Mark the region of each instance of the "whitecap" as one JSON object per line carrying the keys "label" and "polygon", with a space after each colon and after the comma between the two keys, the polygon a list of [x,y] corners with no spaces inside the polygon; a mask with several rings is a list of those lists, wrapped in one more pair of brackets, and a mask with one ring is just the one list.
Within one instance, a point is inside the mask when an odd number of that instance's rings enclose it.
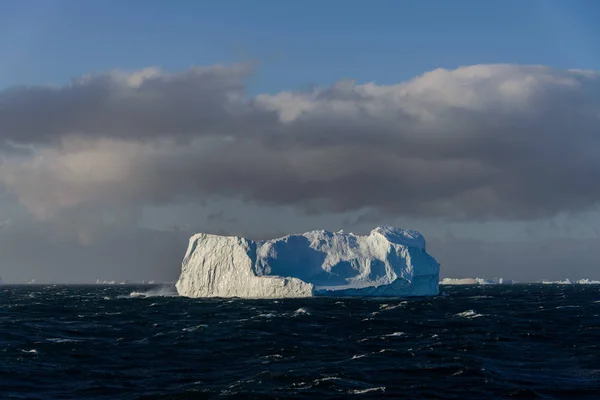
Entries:
{"label": "whitecap", "polygon": [[352,394],[361,394],[373,392],[385,392],[385,389],[387,389],[383,386],[379,387],[377,387],[362,389],[357,389],[349,390],[349,393]]}
{"label": "whitecap", "polygon": [[383,353],[393,351],[389,349],[381,349],[380,351],[363,354],[354,355],[350,360],[358,359],[366,357],[371,355]]}
{"label": "whitecap", "polygon": [[394,333],[383,335],[385,337],[397,337],[405,335],[405,333],[403,332],[394,332]]}
{"label": "whitecap", "polygon": [[283,356],[279,354],[271,354],[273,355],[269,355],[261,357],[261,358],[266,359],[279,359],[283,358]]}
{"label": "whitecap", "polygon": [[312,385],[306,382],[300,382],[296,383],[292,383],[291,387],[298,390],[304,390],[312,388]]}
{"label": "whitecap", "polygon": [[64,343],[77,342],[81,342],[81,340],[65,338],[48,338],[47,340],[48,342],[57,343]]}
{"label": "whitecap", "polygon": [[313,382],[313,383],[317,384],[321,382],[329,381],[334,380],[341,380],[341,378],[333,376],[326,376],[324,377],[315,379]]}
{"label": "whitecap", "polygon": [[195,331],[199,329],[207,327],[207,325],[203,324],[200,325],[183,328],[182,331],[191,332]]}
{"label": "whitecap", "polygon": [[392,305],[386,304],[381,304],[380,307],[380,311],[386,311],[398,308],[403,306],[408,303],[407,301],[403,301],[403,302],[396,304]]}
{"label": "whitecap", "polygon": [[473,319],[474,318],[482,317],[484,315],[482,314],[478,314],[476,311],[472,310],[468,310],[463,312],[454,315],[458,317]]}
{"label": "whitecap", "polygon": [[35,349],[30,349],[32,350],[19,350],[24,353],[36,354],[39,352]]}
{"label": "whitecap", "polygon": [[273,313],[264,313],[260,314],[253,318],[268,318],[268,319],[276,317],[277,315]]}

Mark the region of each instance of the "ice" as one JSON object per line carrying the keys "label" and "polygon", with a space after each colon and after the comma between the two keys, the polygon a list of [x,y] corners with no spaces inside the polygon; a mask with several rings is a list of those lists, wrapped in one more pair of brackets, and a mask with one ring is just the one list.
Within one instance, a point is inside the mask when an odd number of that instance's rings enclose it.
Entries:
{"label": "ice", "polygon": [[313,285],[296,278],[290,278],[275,276],[258,276],[255,272],[256,255],[258,243],[243,238],[222,236],[207,234],[197,234],[190,239],[188,249],[183,261],[181,274],[176,284],[177,291],[180,295],[190,297],[228,297],[261,298],[312,297]]}
{"label": "ice", "polygon": [[487,280],[482,278],[444,278],[438,284],[445,285],[486,285],[499,284],[503,284],[504,282],[503,278],[495,278],[491,280]]}
{"label": "ice", "polygon": [[97,279],[96,282],[96,284],[101,285],[114,285],[115,283],[114,279],[113,281],[102,281],[99,279]]}
{"label": "ice", "polygon": [[256,242],[244,238],[220,236],[202,233],[193,236],[190,240],[176,287],[179,294],[188,297],[232,297],[257,298],[310,297],[314,295],[355,296],[426,296],[438,294],[439,263],[426,252],[425,240],[421,234],[415,231],[389,227],[376,227],[366,237],[342,232],[316,231],[291,235],[276,239]]}
{"label": "ice", "polygon": [[564,279],[566,280],[558,281],[551,281],[545,280],[540,282],[543,284],[554,285],[568,285],[572,284],[591,285],[596,285],[600,284],[600,281],[596,280],[585,279],[581,279],[576,281],[572,281],[569,279]]}
{"label": "ice", "polygon": [[584,279],[582,279],[576,282],[579,284],[586,284],[599,285],[600,283],[600,281],[596,280]]}
{"label": "ice", "polygon": [[573,283],[568,279],[566,279],[562,281],[549,281],[545,280],[540,283],[544,284],[550,284],[565,285],[569,285]]}

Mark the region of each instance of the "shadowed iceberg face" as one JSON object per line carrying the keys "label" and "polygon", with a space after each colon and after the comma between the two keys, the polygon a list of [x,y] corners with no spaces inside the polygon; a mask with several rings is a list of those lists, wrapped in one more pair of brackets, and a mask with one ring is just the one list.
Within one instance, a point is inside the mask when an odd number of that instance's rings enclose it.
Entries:
{"label": "shadowed iceberg face", "polygon": [[177,284],[178,293],[192,297],[305,297],[317,294],[387,296],[425,296],[438,294],[439,263],[425,251],[425,240],[419,232],[390,227],[377,227],[367,237],[339,232],[313,231],[260,242],[251,241],[241,238],[201,234],[192,237],[183,263],[181,276]]}

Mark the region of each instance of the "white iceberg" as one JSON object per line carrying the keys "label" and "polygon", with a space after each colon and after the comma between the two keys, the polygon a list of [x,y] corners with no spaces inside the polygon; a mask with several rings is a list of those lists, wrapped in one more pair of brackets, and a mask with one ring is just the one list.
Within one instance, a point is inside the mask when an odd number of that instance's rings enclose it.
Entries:
{"label": "white iceberg", "polygon": [[545,280],[540,282],[543,284],[547,284],[552,285],[550,284],[559,285],[568,285],[572,284],[589,285],[596,285],[600,284],[600,281],[587,279],[582,279],[575,281],[571,281],[570,279],[566,279],[562,281],[551,281]]}
{"label": "white iceberg", "polygon": [[322,231],[313,231],[265,241],[254,241],[237,237],[228,237],[201,233],[191,237],[176,287],[180,295],[190,297],[228,297],[261,298],[309,297],[316,295],[357,296],[429,296],[438,294],[439,263],[426,252],[426,245],[423,236],[415,231],[389,227],[377,227],[367,236],[360,236],[350,233]]}
{"label": "white iceberg", "polygon": [[550,281],[544,280],[541,282],[542,284],[555,285],[569,285],[573,283],[568,279],[566,279],[562,281]]}
{"label": "white iceberg", "polygon": [[582,279],[577,281],[577,284],[585,284],[596,285],[600,285],[600,281],[596,280],[584,279]]}
{"label": "white iceberg", "polygon": [[496,278],[489,280],[481,278],[444,278],[438,283],[441,285],[487,285],[504,284],[504,278]]}

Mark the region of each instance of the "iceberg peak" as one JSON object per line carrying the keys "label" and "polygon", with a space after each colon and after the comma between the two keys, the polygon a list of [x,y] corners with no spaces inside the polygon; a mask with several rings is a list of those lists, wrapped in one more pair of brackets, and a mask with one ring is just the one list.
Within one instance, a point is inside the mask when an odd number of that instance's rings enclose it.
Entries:
{"label": "iceberg peak", "polygon": [[413,247],[425,248],[426,243],[424,238],[420,232],[414,230],[402,229],[391,226],[381,226],[374,228],[371,232],[371,234],[379,234],[383,236],[392,243]]}
{"label": "iceberg peak", "polygon": [[284,297],[309,297],[315,295],[424,296],[438,294],[439,263],[425,251],[425,240],[419,232],[387,226],[374,228],[367,237],[349,233],[318,230],[262,241],[255,241],[233,236],[221,236],[202,233],[192,236],[183,262],[181,275],[176,285],[179,294],[191,297],[242,297],[261,298]]}

